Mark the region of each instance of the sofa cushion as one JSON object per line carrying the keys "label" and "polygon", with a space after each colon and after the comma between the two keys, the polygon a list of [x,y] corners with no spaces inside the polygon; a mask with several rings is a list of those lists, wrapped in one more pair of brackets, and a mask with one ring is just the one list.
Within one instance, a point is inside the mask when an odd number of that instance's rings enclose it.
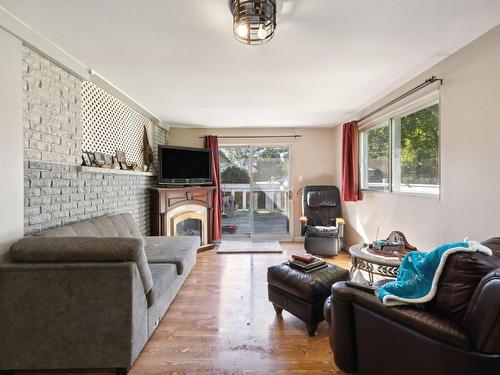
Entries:
{"label": "sofa cushion", "polygon": [[177,276],[176,266],[173,264],[152,264],[150,267],[153,283],[153,287],[151,291],[147,296],[148,306],[152,306],[155,302],[159,300],[162,295],[169,292],[171,287],[174,285],[174,281]]}
{"label": "sofa cushion", "polygon": [[38,237],[26,237],[13,244],[10,248],[10,256],[14,262],[27,263],[68,263],[107,262],[135,262],[139,270],[145,293],[148,294],[152,287],[153,283],[151,274],[144,249],[143,240],[138,238],[116,238],[80,237],[48,237],[44,236]]}
{"label": "sofa cushion", "polygon": [[51,229],[35,234],[35,236],[66,237],[74,236],[97,237],[133,237],[140,238],[142,235],[137,227],[131,213],[120,213],[101,217],[87,221],[79,222],[56,228]]}
{"label": "sofa cushion", "polygon": [[309,236],[318,237],[337,237],[338,233],[338,228],[334,226],[307,226],[306,228],[306,232]]}
{"label": "sofa cushion", "polygon": [[166,263],[175,264],[177,268],[177,273],[180,275],[186,271],[190,271],[195,262],[197,250],[200,245],[200,241],[198,237],[190,236],[145,236],[145,252],[149,263]]}
{"label": "sofa cushion", "polygon": [[456,253],[449,256],[440,278],[435,297],[426,305],[426,309],[441,315],[450,319],[457,324],[461,325],[471,298],[481,279],[490,272],[500,267],[500,257],[494,255],[499,254],[500,244],[500,238],[495,239],[491,239],[483,243],[486,246],[490,247],[494,253],[493,257],[479,252],[469,253]]}

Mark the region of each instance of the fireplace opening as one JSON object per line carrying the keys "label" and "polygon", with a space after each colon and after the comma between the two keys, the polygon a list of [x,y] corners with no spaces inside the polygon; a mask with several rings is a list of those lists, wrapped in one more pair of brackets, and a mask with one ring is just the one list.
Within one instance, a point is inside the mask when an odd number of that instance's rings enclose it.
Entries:
{"label": "fireplace opening", "polygon": [[167,235],[172,236],[194,236],[199,238],[202,246],[207,244],[207,235],[208,231],[207,224],[207,215],[206,208],[195,205],[184,205],[175,209],[168,213],[167,218],[168,227],[167,228]]}
{"label": "fireplace opening", "polygon": [[179,236],[195,236],[200,238],[201,241],[202,237],[202,220],[195,218],[188,218],[176,223],[175,233]]}

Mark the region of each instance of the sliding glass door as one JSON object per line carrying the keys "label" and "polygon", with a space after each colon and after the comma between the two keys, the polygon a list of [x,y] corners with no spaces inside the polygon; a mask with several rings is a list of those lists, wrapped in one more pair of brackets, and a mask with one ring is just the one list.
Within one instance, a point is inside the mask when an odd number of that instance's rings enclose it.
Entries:
{"label": "sliding glass door", "polygon": [[267,239],[290,239],[290,185],[290,153],[289,146],[226,146],[219,149],[221,176],[221,185],[223,196],[223,237]]}

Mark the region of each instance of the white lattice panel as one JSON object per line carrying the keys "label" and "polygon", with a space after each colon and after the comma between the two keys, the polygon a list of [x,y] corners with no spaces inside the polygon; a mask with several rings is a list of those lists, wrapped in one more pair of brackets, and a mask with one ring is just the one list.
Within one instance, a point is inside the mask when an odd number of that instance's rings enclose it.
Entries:
{"label": "white lattice panel", "polygon": [[152,145],[153,122],[124,103],[91,82],[85,81],[82,85],[82,103],[83,107],[82,116],[82,145],[84,151],[96,151],[114,155],[116,149],[122,150],[126,153],[127,161],[143,165],[143,131],[145,125],[146,127],[150,144]]}

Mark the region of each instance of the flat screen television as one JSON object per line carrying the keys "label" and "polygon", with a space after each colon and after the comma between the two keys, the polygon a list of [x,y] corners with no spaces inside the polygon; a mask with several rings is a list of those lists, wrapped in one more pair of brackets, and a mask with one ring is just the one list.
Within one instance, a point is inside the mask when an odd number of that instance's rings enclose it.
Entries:
{"label": "flat screen television", "polygon": [[212,183],[212,176],[211,149],[192,148],[171,146],[164,146],[160,145],[158,148],[159,170],[158,176],[160,184],[177,185],[208,185]]}

